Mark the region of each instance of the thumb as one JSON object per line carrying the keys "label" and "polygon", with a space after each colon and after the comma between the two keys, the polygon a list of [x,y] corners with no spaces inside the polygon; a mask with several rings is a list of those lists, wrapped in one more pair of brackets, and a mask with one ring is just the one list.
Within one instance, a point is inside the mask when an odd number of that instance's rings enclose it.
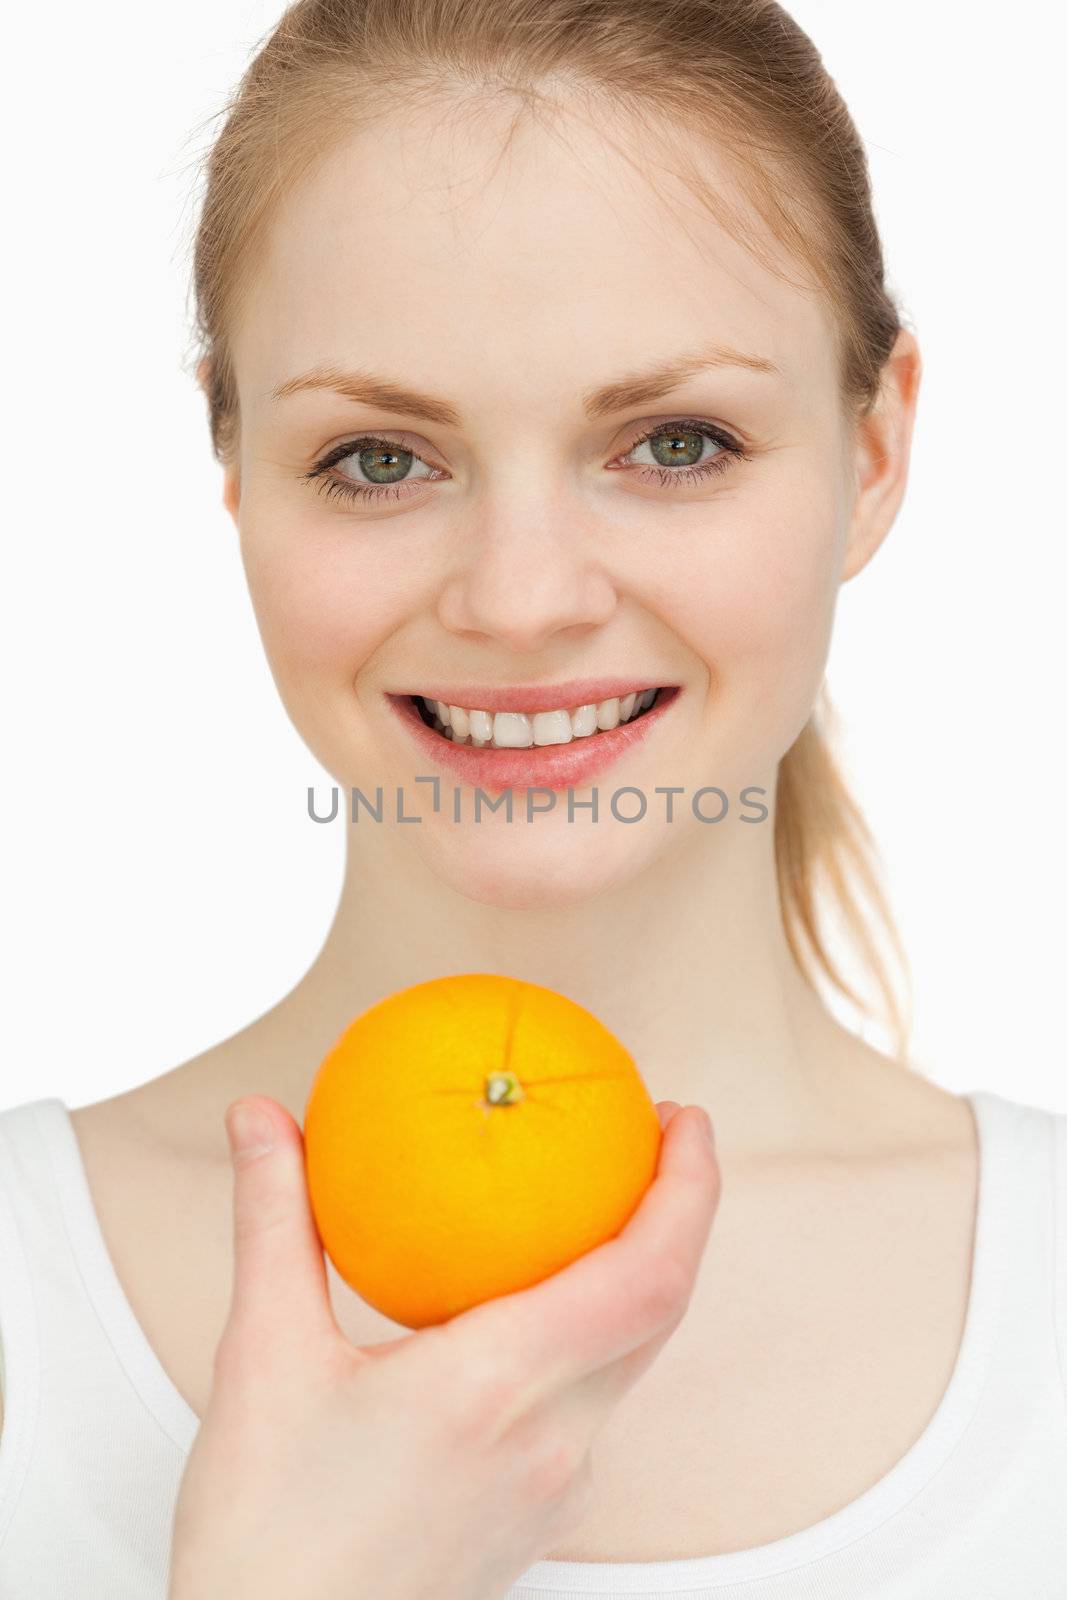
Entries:
{"label": "thumb", "polygon": [[661,1131],[665,1132],[673,1118],[681,1109],[681,1103],[668,1099],[655,1103],[655,1108],[660,1121]]}
{"label": "thumb", "polygon": [[306,1360],[308,1337],[338,1331],[330,1301],[322,1243],[315,1224],[306,1182],[303,1139],[299,1126],[283,1106],[263,1095],[238,1098],[227,1107],[225,1122],[234,1174],[233,1207],[234,1272],[229,1331],[258,1354],[300,1352]]}

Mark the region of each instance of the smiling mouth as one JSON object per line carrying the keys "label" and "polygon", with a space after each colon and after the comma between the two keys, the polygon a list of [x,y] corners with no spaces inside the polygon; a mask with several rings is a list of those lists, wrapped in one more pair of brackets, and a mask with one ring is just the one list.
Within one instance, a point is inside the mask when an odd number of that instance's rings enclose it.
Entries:
{"label": "smiling mouth", "polygon": [[576,740],[592,738],[638,720],[655,706],[665,689],[651,686],[644,690],[586,705],[531,713],[515,711],[493,712],[483,709],[452,706],[418,695],[408,696],[424,724],[446,740],[479,748],[516,749],[568,744]]}

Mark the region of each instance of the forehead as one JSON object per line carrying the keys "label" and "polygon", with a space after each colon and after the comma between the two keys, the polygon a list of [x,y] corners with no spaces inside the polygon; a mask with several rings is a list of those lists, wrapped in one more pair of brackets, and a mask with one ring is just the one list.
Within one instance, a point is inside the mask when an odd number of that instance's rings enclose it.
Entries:
{"label": "forehead", "polygon": [[663,357],[713,341],[768,358],[782,368],[787,385],[834,384],[832,333],[820,295],[793,285],[805,270],[775,243],[739,191],[721,154],[706,140],[684,146],[705,182],[741,210],[793,284],[772,273],[701,205],[671,162],[670,138],[650,139],[617,113],[597,123],[585,114],[521,117],[497,102],[458,106],[443,100],[388,115],[338,143],[287,197],[275,217],[233,342],[243,415],[265,410],[272,387],[321,362],[376,367],[444,394],[479,393],[486,408],[558,407],[561,399],[650,355]]}

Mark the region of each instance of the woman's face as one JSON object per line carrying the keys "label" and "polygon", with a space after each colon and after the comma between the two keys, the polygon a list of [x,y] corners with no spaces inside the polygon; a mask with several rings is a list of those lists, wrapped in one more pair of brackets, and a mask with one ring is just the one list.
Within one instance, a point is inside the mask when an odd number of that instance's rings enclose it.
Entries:
{"label": "woman's face", "polygon": [[[551,130],[524,122],[502,154],[505,123],[491,114],[450,115],[440,107],[406,113],[346,142],[293,195],[279,216],[234,340],[242,429],[239,469],[226,485],[259,626],[278,690],[299,733],[344,790],[382,791],[386,817],[422,815],[390,834],[467,897],[521,907],[577,901],[631,877],[665,854],[731,832],[772,798],[777,763],[806,722],[824,673],[838,584],[868,558],[852,527],[857,462],[839,408],[831,328],[819,301],[785,285],[745,252],[646,149],[645,162],[661,192],[581,119]],[[406,695],[462,692],[464,709],[492,709],[493,692],[601,679],[680,690],[629,735],[601,729],[547,749],[458,748],[412,720]],[[496,800],[493,783],[447,764],[502,759],[514,807],[474,815],[475,784]],[[560,784],[527,800],[535,762],[579,755],[588,765],[603,738],[602,765]],[[673,361],[695,370],[653,395],[635,393],[642,374]],[[692,798],[710,784],[725,792],[730,808],[720,823],[698,820]],[[384,386],[435,398],[430,416]],[[702,168],[709,183],[729,186],[711,151]],[[546,699],[562,710],[601,699],[590,694]],[[563,723],[530,723],[533,735],[560,737]],[[697,811],[714,819],[723,801],[705,793]],[[523,738],[521,720],[491,726]],[[335,381],[294,386],[316,370]],[[745,807],[746,785],[767,791]]]}

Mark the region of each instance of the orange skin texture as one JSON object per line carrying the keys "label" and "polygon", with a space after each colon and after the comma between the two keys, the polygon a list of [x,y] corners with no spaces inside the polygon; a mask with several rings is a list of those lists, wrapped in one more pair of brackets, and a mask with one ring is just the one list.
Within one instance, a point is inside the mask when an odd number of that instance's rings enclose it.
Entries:
{"label": "orange skin texture", "polygon": [[438,1324],[488,1299],[530,1287],[616,1235],[630,1218],[655,1175],[663,1132],[654,1103],[631,1056],[615,1036],[585,1008],[549,988],[496,974],[470,973],[418,983],[386,997],[351,1022],[321,1063],[307,1102],[303,1131],[309,1196],[320,1239],[339,1275],[372,1307],[409,1329]]}

